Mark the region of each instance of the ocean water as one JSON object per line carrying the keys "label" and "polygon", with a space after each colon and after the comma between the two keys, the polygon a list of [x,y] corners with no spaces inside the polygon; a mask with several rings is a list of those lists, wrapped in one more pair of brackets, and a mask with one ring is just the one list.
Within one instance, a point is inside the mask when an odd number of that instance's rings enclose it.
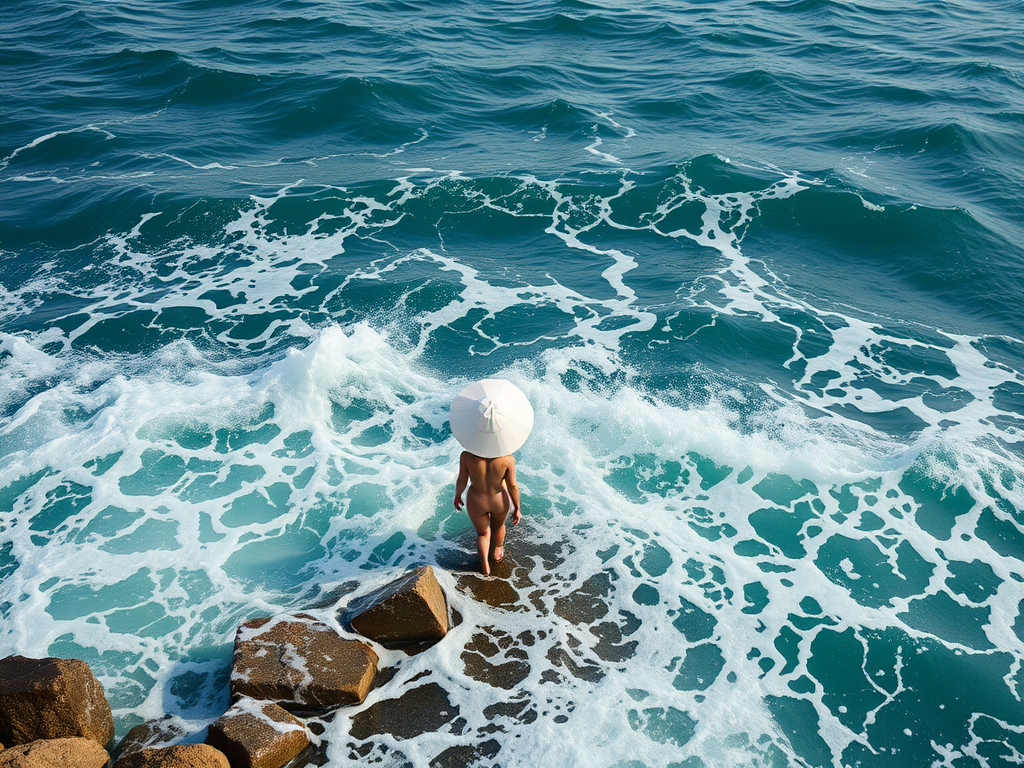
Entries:
{"label": "ocean water", "polygon": [[[224,711],[234,626],[255,615],[312,608],[330,622],[352,597],[421,562],[436,565],[458,623],[444,642],[417,656],[381,651],[390,678],[361,705],[323,723],[313,764],[667,767],[790,766],[1006,766],[1024,763],[1024,9],[1020,2],[757,2],[173,0],[158,3],[5,0],[0,12],[0,652],[86,658],[108,690],[120,735],[143,719],[174,713],[200,728]],[[485,376],[514,380],[535,404],[536,430],[517,456],[525,515],[493,580],[473,575],[473,529],[451,506],[458,450],[446,423],[448,404],[465,383]]]}

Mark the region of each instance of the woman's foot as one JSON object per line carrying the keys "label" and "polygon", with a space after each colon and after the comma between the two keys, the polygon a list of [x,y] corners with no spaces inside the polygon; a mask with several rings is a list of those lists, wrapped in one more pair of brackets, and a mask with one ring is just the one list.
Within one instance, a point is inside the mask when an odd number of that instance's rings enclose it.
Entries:
{"label": "woman's foot", "polygon": [[494,556],[493,558],[495,562],[502,562],[504,555],[504,550],[503,546],[496,546],[494,552]]}

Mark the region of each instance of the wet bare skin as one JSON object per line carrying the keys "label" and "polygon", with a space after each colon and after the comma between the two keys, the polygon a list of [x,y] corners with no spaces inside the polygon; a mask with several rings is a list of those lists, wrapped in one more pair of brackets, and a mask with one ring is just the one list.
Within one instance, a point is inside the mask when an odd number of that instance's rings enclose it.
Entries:
{"label": "wet bare skin", "polygon": [[[519,490],[516,483],[515,460],[511,455],[489,459],[482,458],[468,452],[463,452],[460,457],[460,466],[454,501],[455,508],[460,511],[464,503],[477,534],[477,547],[483,574],[490,575],[489,556],[493,542],[494,561],[498,562],[504,557],[505,522],[511,506],[514,510],[511,523],[516,526],[521,518]],[[466,491],[465,503],[462,497]]]}

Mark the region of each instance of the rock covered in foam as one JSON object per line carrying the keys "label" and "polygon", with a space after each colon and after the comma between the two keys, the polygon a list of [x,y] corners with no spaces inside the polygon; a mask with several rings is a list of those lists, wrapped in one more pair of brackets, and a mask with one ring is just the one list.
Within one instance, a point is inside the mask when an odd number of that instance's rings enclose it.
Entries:
{"label": "rock covered in foam", "polygon": [[360,599],[347,611],[351,627],[361,634],[386,646],[395,646],[436,641],[444,637],[448,630],[448,609],[446,596],[439,584],[430,566],[421,566]]}
{"label": "rock covered in foam", "polygon": [[118,753],[121,758],[147,748],[167,746],[179,740],[188,734],[189,730],[184,721],[172,714],[159,719],[148,721],[134,727],[127,733],[118,746]]}
{"label": "rock covered in foam", "polygon": [[243,697],[230,708],[225,714],[210,726],[207,742],[227,755],[233,768],[279,768],[300,753],[310,742],[309,735],[303,723],[276,704]]}
{"label": "rock covered in foam", "polygon": [[378,656],[369,646],[361,642],[344,638],[331,627],[307,615],[299,614],[256,619],[240,625],[236,634],[231,682],[232,695],[274,701],[292,709],[311,710],[362,702],[372,685],[376,674]]}
{"label": "rock covered in foam", "polygon": [[222,752],[207,744],[190,744],[158,748],[146,748],[119,759],[113,768],[231,768],[229,761]]}
{"label": "rock covered in foam", "polygon": [[52,658],[34,659],[18,656],[11,656],[0,660],[0,741],[9,745],[25,744],[36,740],[81,737],[91,739],[102,747],[108,745],[114,734],[114,725],[110,707],[101,685],[94,676],[88,664],[81,660]]}
{"label": "rock covered in foam", "polygon": [[36,740],[0,751],[0,768],[103,768],[109,760],[109,753],[93,739],[81,737]]}

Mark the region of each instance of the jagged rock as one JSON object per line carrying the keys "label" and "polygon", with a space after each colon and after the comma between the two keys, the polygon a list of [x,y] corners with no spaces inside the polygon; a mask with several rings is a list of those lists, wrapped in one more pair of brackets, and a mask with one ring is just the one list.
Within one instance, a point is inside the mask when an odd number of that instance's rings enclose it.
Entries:
{"label": "jagged rock", "polygon": [[444,637],[448,630],[448,609],[446,597],[430,566],[421,566],[358,600],[348,611],[352,628],[361,634],[386,646],[395,646],[436,641]]}
{"label": "jagged rock", "polygon": [[306,615],[300,614],[294,616],[286,615],[252,620],[241,625],[236,634],[231,684],[232,695],[277,702],[290,709],[313,710],[362,702],[373,684],[378,658],[377,654],[365,643],[344,638],[332,628]]}
{"label": "jagged rock", "polygon": [[174,715],[168,715],[160,719],[148,721],[134,727],[127,733],[118,746],[118,755],[122,757],[151,747],[167,746],[187,735],[189,730],[184,721]]}
{"label": "jagged rock", "polygon": [[309,735],[303,723],[276,704],[245,697],[237,702],[220,718],[210,726],[207,742],[227,755],[232,768],[279,768],[300,753],[310,742]]}
{"label": "jagged rock", "polygon": [[146,748],[119,759],[113,768],[231,768],[228,758],[220,751],[213,747],[205,744],[189,744],[158,748]]}
{"label": "jagged rock", "polygon": [[82,737],[91,739],[104,748],[114,736],[114,726],[111,710],[100,683],[95,678],[88,664],[82,660],[53,658],[33,659],[20,656],[11,656],[0,660],[0,741],[9,745],[23,744],[41,739]]}
{"label": "jagged rock", "polygon": [[37,740],[11,747],[0,752],[0,768],[103,768],[109,760],[109,753],[91,738],[75,737]]}

